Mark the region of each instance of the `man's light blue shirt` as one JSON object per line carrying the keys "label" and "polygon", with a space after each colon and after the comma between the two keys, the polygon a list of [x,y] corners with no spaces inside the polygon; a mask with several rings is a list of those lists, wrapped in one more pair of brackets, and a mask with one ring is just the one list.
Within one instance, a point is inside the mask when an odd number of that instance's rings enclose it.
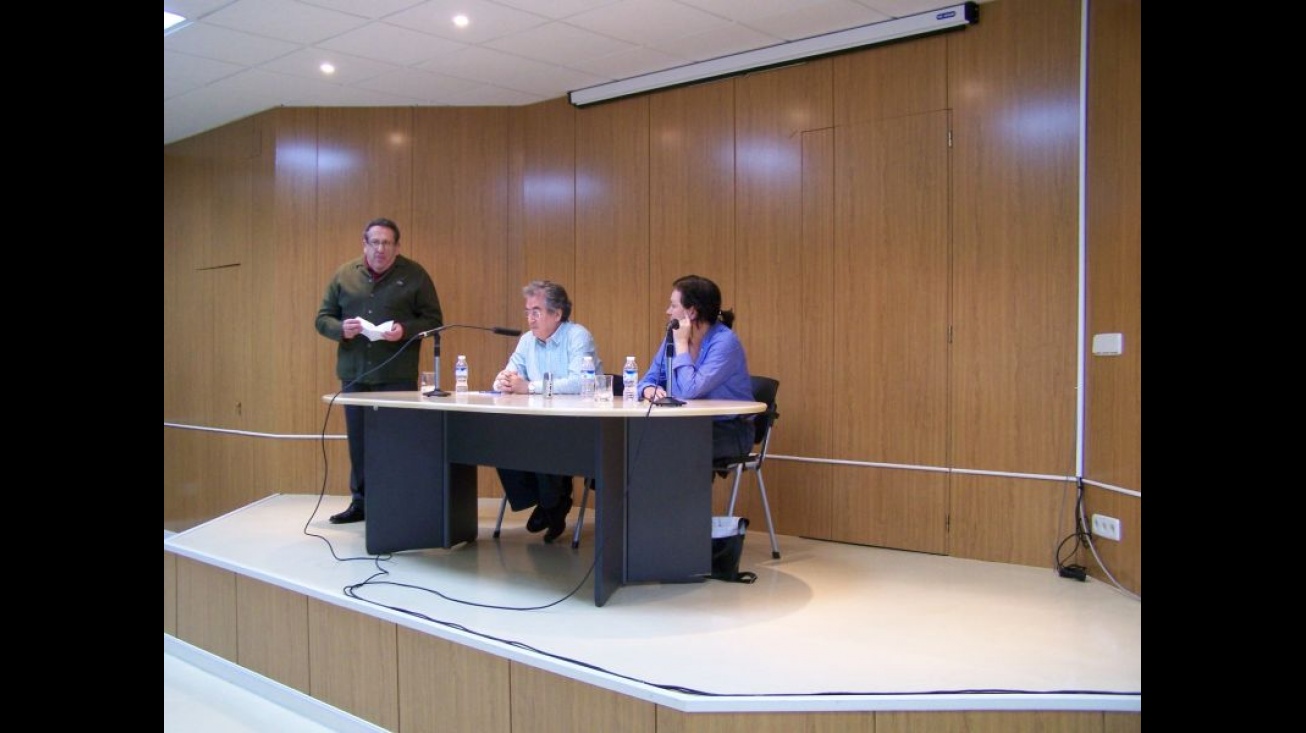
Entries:
{"label": "man's light blue shirt", "polygon": [[506,366],[531,382],[533,394],[538,390],[536,383],[540,382],[547,371],[553,374],[553,390],[555,394],[580,394],[580,372],[583,356],[593,356],[595,373],[602,373],[602,367],[592,335],[584,326],[570,321],[563,321],[547,341],[539,341],[530,331],[522,335]]}

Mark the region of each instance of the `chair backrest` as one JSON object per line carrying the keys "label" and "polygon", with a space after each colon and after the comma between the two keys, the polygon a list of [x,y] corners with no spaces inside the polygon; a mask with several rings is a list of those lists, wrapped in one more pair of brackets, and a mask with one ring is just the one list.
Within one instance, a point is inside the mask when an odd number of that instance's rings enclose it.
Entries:
{"label": "chair backrest", "polygon": [[767,408],[765,412],[756,415],[754,419],[755,435],[754,444],[764,446],[770,429],[779,416],[776,405],[776,399],[779,383],[776,379],[764,376],[752,375],[751,382],[754,400],[766,404]]}
{"label": "chair backrest", "polygon": [[622,374],[618,373],[609,373],[609,376],[612,376],[612,389],[614,397],[619,397],[623,396],[624,386],[624,378]]}

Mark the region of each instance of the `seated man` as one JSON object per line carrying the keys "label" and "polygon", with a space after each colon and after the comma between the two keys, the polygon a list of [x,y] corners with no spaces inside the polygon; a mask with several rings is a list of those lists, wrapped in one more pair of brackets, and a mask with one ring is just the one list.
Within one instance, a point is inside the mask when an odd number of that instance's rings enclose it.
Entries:
{"label": "seated man", "polygon": [[[593,357],[595,372],[602,370],[592,334],[583,326],[570,321],[572,306],[564,287],[551,281],[535,280],[522,289],[529,332],[523,335],[505,367],[495,378],[493,388],[501,393],[541,394],[545,373],[552,375],[552,389],[554,394],[580,394],[580,367],[585,356]],[[546,530],[544,541],[550,543],[565,532],[567,516],[572,506],[572,477],[499,468],[498,473],[510,506],[517,512],[535,506],[526,526],[531,533]]]}

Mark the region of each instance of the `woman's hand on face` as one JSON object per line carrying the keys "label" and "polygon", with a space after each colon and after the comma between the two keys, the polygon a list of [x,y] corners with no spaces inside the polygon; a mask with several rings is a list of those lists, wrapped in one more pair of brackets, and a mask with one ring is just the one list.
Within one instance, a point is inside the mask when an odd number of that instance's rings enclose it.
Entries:
{"label": "woman's hand on face", "polygon": [[683,317],[679,322],[680,326],[672,331],[677,353],[687,353],[692,332],[692,321],[687,317]]}

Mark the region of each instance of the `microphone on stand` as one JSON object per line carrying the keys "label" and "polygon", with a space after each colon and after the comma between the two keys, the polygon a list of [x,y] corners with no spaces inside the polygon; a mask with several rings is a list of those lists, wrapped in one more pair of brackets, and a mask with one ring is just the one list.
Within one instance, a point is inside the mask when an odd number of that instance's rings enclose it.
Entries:
{"label": "microphone on stand", "polygon": [[498,335],[515,337],[519,337],[524,333],[520,330],[501,327],[491,327],[463,324],[449,324],[422,332],[420,332],[411,338],[413,339],[420,339],[434,335],[448,329],[459,328],[468,328],[493,332]]}
{"label": "microphone on stand", "polygon": [[440,375],[440,365],[441,343],[440,333],[446,330],[456,328],[466,328],[489,331],[499,335],[515,337],[520,337],[523,331],[501,327],[489,327],[465,324],[448,324],[435,328],[420,332],[409,340],[417,340],[427,337],[433,337],[434,374],[435,382],[433,389],[422,394],[426,396],[445,397],[451,393],[441,390],[439,385]]}
{"label": "microphone on stand", "polygon": [[664,365],[667,376],[667,393],[664,397],[654,400],[653,404],[659,406],[682,406],[687,403],[672,396],[674,373],[671,363],[674,356],[674,339],[672,332],[680,327],[679,321],[673,319],[668,323],[666,331],[664,357]]}

